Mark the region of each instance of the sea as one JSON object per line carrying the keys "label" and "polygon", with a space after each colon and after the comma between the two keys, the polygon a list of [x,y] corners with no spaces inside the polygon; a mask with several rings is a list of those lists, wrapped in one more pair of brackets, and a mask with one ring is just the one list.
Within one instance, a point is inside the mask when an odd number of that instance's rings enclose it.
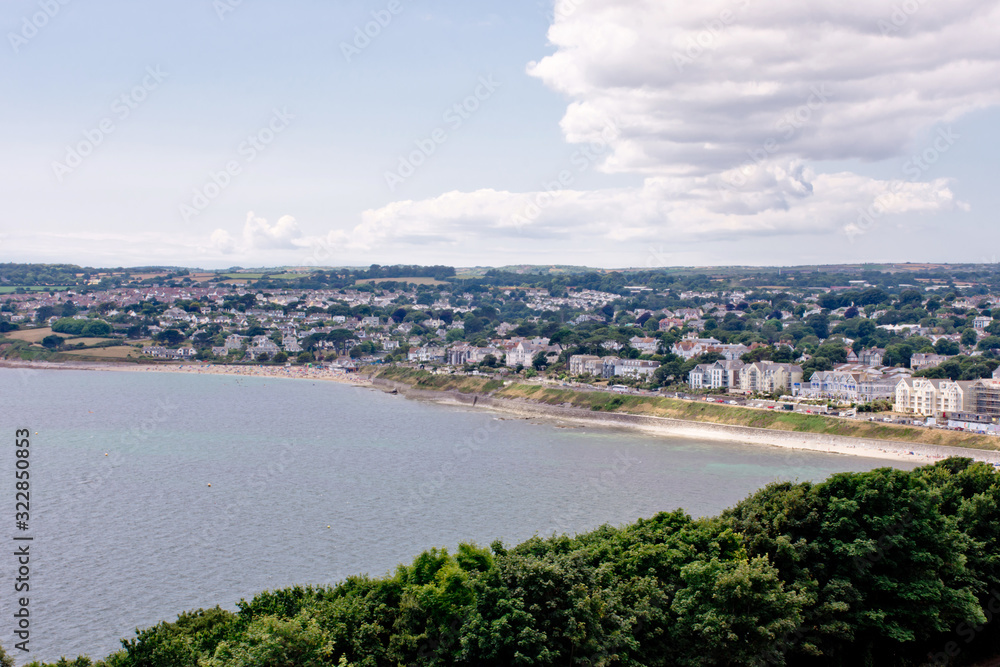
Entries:
{"label": "sea", "polygon": [[[0,369],[0,431],[7,443],[0,451],[0,539],[8,542],[0,552],[0,643],[22,663],[86,654],[97,660],[118,649],[137,629],[176,619],[178,612],[218,606],[231,610],[260,591],[300,584],[333,585],[354,574],[386,575],[430,547],[456,548],[460,542],[516,544],[535,535],[575,534],[607,524],[619,525],[680,508],[694,516],[716,515],[774,480],[820,481],[837,472],[869,470],[890,465],[910,470],[914,464],[779,448],[667,437],[539,419],[523,419],[483,409],[414,401],[374,389],[320,381],[189,374],[9,369]],[[15,515],[16,431],[29,431],[29,512],[21,528]],[[30,653],[15,650],[19,598],[28,597]],[[29,544],[28,592],[15,592],[21,572],[16,552]]]}

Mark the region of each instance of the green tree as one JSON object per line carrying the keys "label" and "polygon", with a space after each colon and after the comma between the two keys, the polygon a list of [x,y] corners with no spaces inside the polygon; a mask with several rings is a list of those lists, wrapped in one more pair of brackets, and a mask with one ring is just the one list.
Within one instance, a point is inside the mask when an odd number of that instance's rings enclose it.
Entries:
{"label": "green tree", "polygon": [[532,365],[535,370],[540,371],[544,370],[549,364],[547,357],[545,353],[539,350],[533,357],[532,361]]}
{"label": "green tree", "polygon": [[54,334],[44,337],[41,342],[44,348],[51,349],[57,349],[62,347],[64,343],[64,339],[60,336]]}

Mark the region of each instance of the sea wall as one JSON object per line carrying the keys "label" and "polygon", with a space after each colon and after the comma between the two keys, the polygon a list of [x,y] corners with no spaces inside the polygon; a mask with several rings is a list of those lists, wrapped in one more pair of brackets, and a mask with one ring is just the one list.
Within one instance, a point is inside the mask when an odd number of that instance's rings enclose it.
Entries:
{"label": "sea wall", "polygon": [[855,449],[860,456],[867,452],[876,452],[904,457],[913,456],[934,459],[957,456],[1000,465],[1000,452],[967,448],[797,432],[729,425],[614,412],[597,412],[566,405],[543,404],[525,399],[506,399],[454,391],[419,390],[407,384],[374,377],[373,384],[386,391],[395,391],[409,398],[493,409],[528,417],[544,417],[603,426],[640,429],[652,433],[697,439],[711,439],[821,451],[839,451]]}

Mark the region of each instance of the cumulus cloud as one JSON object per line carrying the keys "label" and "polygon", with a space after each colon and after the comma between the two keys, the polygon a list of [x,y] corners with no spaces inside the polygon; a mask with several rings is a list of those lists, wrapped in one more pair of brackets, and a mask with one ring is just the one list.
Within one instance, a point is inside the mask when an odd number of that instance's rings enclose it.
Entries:
{"label": "cumulus cloud", "polygon": [[761,170],[751,189],[735,189],[726,180],[728,173],[695,177],[666,176],[646,178],[642,187],[587,191],[565,190],[536,193],[512,193],[487,189],[469,193],[451,192],[429,200],[397,202],[380,209],[365,211],[362,223],[349,232],[333,231],[323,242],[331,247],[363,251],[388,247],[437,245],[459,247],[485,243],[498,249],[526,247],[534,240],[564,244],[583,239],[592,246],[603,247],[622,242],[653,243],[667,238],[674,242],[693,242],[750,235],[790,235],[846,232],[850,238],[862,233],[884,215],[933,210],[950,210],[959,206],[945,178],[927,182],[904,182],[877,180],[851,173],[819,174],[800,163],[787,170],[771,165]]}
{"label": "cumulus cloud", "polygon": [[1000,103],[1000,90],[983,82],[1000,80],[1000,50],[995,30],[1000,21],[1000,3],[982,0],[935,3],[924,0],[846,0],[834,3],[789,3],[782,0],[726,0],[646,2],[627,0],[588,0],[553,24],[548,35],[557,52],[528,66],[528,72],[573,100],[561,123],[569,142],[588,142],[601,131],[604,119],[615,118],[622,130],[604,166],[606,170],[651,173],[708,173],[741,165],[752,151],[770,145],[769,157],[776,160],[883,159],[901,155],[921,131],[933,123],[949,121],[968,111]]}
{"label": "cumulus cloud", "polygon": [[[959,139],[947,126],[965,113],[1000,103],[1000,88],[989,83],[1000,80],[1000,1],[976,0],[933,3],[923,0],[849,0],[821,3],[789,3],[784,0],[557,0],[549,38],[555,53],[528,65],[527,72],[570,100],[560,124],[567,142],[581,146],[565,173],[571,176],[545,191],[515,193],[490,189],[449,193],[419,201],[400,201],[364,212],[357,227],[303,240],[305,244],[339,254],[411,248],[445,251],[476,247],[525,256],[538,246],[609,249],[639,243],[729,241],[757,236],[839,234],[852,240],[889,216],[969,209],[956,198],[948,178],[924,180],[928,165],[905,158],[912,153],[934,162]],[[875,161],[898,158],[903,178],[882,180],[851,172],[824,173],[822,161]],[[642,175],[642,186],[584,191],[573,189],[576,173],[590,169]],[[942,130],[925,138],[937,124]]]}
{"label": "cumulus cloud", "polygon": [[[400,201],[364,213],[360,225],[347,232],[333,232],[321,243],[365,251],[386,245],[453,246],[492,242],[496,248],[526,248],[525,240],[565,241],[583,235],[597,243],[647,242],[665,238],[691,242],[752,236],[843,233],[852,240],[886,215],[968,209],[954,197],[948,179],[920,180],[927,167],[900,168],[907,179],[879,180],[853,173],[819,174],[817,162],[825,160],[883,160],[925,150],[913,142],[937,123],[948,123],[966,112],[1000,103],[1000,89],[985,82],[1000,80],[1000,45],[994,28],[1000,23],[1000,2],[979,0],[932,3],[922,0],[846,0],[836,3],[788,3],[783,0],[728,0],[641,2],[630,0],[559,0],[549,38],[556,52],[528,66],[528,73],[571,100],[560,125],[568,142],[584,146],[587,157],[579,167],[645,175],[643,186],[582,192],[565,187],[542,192],[451,192],[425,201]],[[935,136],[927,147],[937,158],[956,141],[949,131],[946,142]]]}
{"label": "cumulus cloud", "polygon": [[302,245],[303,234],[296,221],[292,216],[286,215],[281,217],[272,225],[266,219],[258,217],[251,211],[247,216],[239,241],[225,229],[216,229],[210,236],[209,245],[211,249],[224,254],[244,254],[258,250],[280,250],[296,249]]}

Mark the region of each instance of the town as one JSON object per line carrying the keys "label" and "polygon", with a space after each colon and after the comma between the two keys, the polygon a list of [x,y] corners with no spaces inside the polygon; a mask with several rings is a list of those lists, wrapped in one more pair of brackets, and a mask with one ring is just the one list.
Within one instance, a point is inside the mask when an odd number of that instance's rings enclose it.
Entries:
{"label": "town", "polygon": [[320,365],[349,373],[374,364],[410,365],[437,373],[487,375],[624,393],[666,393],[681,398],[890,421],[996,434],[1000,428],[1000,275],[993,266],[902,265],[886,266],[623,271],[528,267],[460,272],[450,267],[371,267],[367,269],[290,269],[201,272],[186,269],[102,270],[66,266],[0,264],[0,353],[5,359],[153,363]]}

